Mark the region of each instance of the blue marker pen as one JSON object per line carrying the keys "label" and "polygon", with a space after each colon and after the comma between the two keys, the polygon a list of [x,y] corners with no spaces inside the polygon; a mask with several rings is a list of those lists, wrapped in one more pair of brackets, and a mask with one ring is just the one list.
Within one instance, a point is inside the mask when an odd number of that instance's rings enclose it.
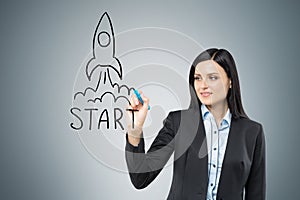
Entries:
{"label": "blue marker pen", "polygon": [[[142,104],[143,106],[144,104],[144,102],[139,93],[138,90],[134,89],[134,92],[138,99]],[[150,110],[150,105],[148,105],[148,110]]]}

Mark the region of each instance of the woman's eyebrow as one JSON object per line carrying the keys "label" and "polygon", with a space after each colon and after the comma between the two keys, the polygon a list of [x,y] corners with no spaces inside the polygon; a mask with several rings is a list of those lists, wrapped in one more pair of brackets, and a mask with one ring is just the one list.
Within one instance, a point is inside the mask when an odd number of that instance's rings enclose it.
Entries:
{"label": "woman's eyebrow", "polygon": [[[219,75],[219,73],[218,72],[215,72],[211,73],[206,74],[208,75]],[[200,75],[202,74],[195,73],[193,74],[196,75],[202,76]]]}
{"label": "woman's eyebrow", "polygon": [[215,72],[211,73],[206,74],[208,75],[219,75],[219,73]]}

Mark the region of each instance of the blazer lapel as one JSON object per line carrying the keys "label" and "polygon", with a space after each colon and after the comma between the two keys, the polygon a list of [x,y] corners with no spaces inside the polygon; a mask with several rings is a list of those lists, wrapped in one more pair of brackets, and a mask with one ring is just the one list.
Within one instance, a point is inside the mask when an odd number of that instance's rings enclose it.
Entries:
{"label": "blazer lapel", "polygon": [[230,166],[229,163],[232,162],[232,155],[235,155],[236,153],[236,149],[237,143],[236,138],[239,138],[235,136],[240,133],[238,123],[238,119],[236,119],[232,118],[231,124],[229,132],[228,139],[226,147],[226,149],[223,161],[221,173],[219,183],[218,190],[217,195],[218,193],[218,197],[222,197],[222,195],[226,190],[226,185],[228,184],[228,180],[231,180],[232,173],[232,169],[229,167],[227,166]]}
{"label": "blazer lapel", "polygon": [[[184,188],[183,195],[184,197],[188,196],[192,199],[206,196],[208,176],[208,168],[207,149],[206,136],[202,116],[200,116],[198,128],[197,133],[191,145],[187,151],[186,164],[184,176]],[[194,118],[193,120],[198,120]]]}

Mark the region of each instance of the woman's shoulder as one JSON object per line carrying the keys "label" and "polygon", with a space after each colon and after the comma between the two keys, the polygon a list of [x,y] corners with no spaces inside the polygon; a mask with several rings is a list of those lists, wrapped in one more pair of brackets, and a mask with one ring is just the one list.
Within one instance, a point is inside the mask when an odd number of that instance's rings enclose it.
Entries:
{"label": "woman's shoulder", "polygon": [[255,120],[249,118],[243,117],[241,117],[237,119],[239,121],[243,123],[248,124],[254,126],[261,126],[263,125],[259,122]]}
{"label": "woman's shoulder", "polygon": [[232,119],[233,121],[237,121],[236,122],[239,126],[249,130],[256,130],[255,132],[259,133],[263,133],[263,126],[260,122],[253,120],[249,118],[246,118],[242,117],[237,119]]}

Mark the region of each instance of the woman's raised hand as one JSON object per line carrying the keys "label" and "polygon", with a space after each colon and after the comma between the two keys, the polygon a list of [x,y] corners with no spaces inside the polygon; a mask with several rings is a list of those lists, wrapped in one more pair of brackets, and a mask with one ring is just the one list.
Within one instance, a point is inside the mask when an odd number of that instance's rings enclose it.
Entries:
{"label": "woman's raised hand", "polygon": [[142,130],[148,111],[149,99],[144,95],[142,91],[137,91],[139,92],[141,97],[144,102],[143,104],[141,103],[135,94],[132,95],[130,99],[130,104],[127,108],[126,110],[127,114],[127,118],[128,138],[129,141],[132,145],[137,146],[140,140],[142,132]]}

